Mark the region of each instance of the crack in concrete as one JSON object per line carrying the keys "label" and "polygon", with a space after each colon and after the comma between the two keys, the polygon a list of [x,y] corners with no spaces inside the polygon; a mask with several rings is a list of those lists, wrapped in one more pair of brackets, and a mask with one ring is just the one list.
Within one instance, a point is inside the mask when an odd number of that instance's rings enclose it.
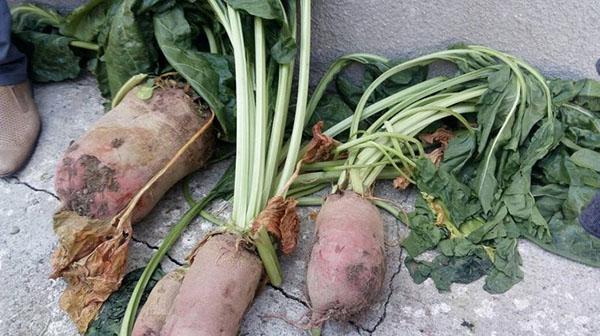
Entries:
{"label": "crack in concrete", "polygon": [[[143,240],[139,239],[136,238],[132,236],[132,240],[135,242],[143,244],[149,248],[154,250],[158,250],[160,248],[157,246],[155,246]],[[185,264],[184,263],[179,261],[173,257],[167,252],[166,255],[167,258],[172,262],[178,265],[178,266],[182,266]]]}
{"label": "crack in concrete", "polygon": [[[402,263],[400,259],[397,268],[393,274],[390,279],[389,286],[389,292],[384,303],[383,312],[376,323],[372,328],[368,328],[360,325],[354,321],[349,321],[351,325],[352,325],[363,331],[369,333],[367,334],[372,335],[383,322],[387,315],[387,309],[390,301],[395,289],[394,286],[394,281],[397,276],[401,271]],[[398,258],[401,259],[401,251]]]}
{"label": "crack in concrete", "polygon": [[57,195],[50,191],[42,188],[39,188],[35,187],[28,183],[20,180],[17,176],[13,176],[9,177],[1,178],[5,181],[10,184],[18,185],[22,185],[26,187],[35,192],[40,192],[44,193],[53,197],[57,200],[59,200],[59,198]]}
{"label": "crack in concrete", "polygon": [[[378,321],[372,329],[373,330],[369,330],[370,334],[373,334],[382,323],[385,319],[387,315],[387,309],[390,301],[395,289],[394,286],[394,281],[395,279],[401,271],[402,264],[401,260],[400,260],[399,260],[397,269],[396,270],[392,276],[390,280],[389,287],[389,293],[384,304],[383,314],[380,317]],[[398,258],[400,259],[401,257],[401,252]]]}
{"label": "crack in concrete", "polygon": [[363,335],[361,334],[366,333],[370,334],[369,330],[368,330],[363,327],[359,325],[355,322],[353,321],[349,321],[349,324],[353,326],[356,330],[359,335]]}
{"label": "crack in concrete", "polygon": [[300,298],[296,296],[286,292],[283,288],[272,286],[274,285],[268,284],[266,285],[280,293],[287,298],[297,302],[301,304],[308,309],[310,309],[310,308],[309,304]]}

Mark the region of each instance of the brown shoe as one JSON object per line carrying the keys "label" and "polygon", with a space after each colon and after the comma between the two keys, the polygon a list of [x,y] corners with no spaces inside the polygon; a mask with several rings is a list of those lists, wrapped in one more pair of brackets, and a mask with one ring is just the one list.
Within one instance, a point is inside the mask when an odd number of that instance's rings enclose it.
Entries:
{"label": "brown shoe", "polygon": [[38,135],[40,127],[40,118],[31,94],[31,89],[28,81],[19,84],[8,86],[0,86],[0,176],[4,176],[11,175],[21,167],[28,157],[30,153]]}

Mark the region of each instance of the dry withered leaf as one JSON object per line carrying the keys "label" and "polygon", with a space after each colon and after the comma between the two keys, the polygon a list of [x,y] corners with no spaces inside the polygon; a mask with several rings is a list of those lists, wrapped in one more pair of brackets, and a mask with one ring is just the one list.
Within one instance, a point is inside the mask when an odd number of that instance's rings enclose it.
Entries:
{"label": "dry withered leaf", "polygon": [[443,127],[438,129],[432,133],[428,134],[423,134],[419,135],[420,139],[427,144],[440,144],[443,149],[446,149],[450,140],[454,137],[453,131]]}
{"label": "dry withered leaf", "polygon": [[449,141],[454,137],[453,131],[443,127],[438,129],[434,132],[429,134],[422,134],[418,136],[424,143],[429,144],[439,144],[440,146],[432,151],[425,155],[433,162],[436,167],[439,167],[443,159],[444,153],[448,146]]}
{"label": "dry withered leaf", "polygon": [[[115,219],[118,223],[106,221],[100,225],[100,229],[96,231],[88,226],[81,228],[69,228],[69,223],[80,222],[81,218],[73,218],[73,216],[81,217],[76,214],[72,213],[66,215],[74,220],[66,219],[62,222],[61,229],[70,230],[74,237],[72,245],[65,245],[65,240],[61,238],[61,248],[65,248],[81,246],[81,242],[85,241],[89,234],[94,235],[98,232],[112,232],[87,255],[71,255],[76,258],[58,274],[64,278],[68,285],[60,299],[60,307],[65,310],[76,324],[80,332],[84,332],[97,314],[102,304],[111,294],[119,288],[125,269],[128,248],[131,237],[131,223],[129,217],[122,221]],[[59,262],[61,254],[58,250],[53,257],[53,262]]]}
{"label": "dry withered leaf", "polygon": [[312,163],[316,162],[325,161],[332,159],[333,155],[332,151],[337,146],[337,142],[333,138],[322,133],[323,121],[319,121],[314,125],[312,129],[313,137],[310,142],[308,146],[307,151],[302,158],[302,162],[307,163]]}
{"label": "dry withered leaf", "polygon": [[56,214],[54,227],[59,238],[59,247],[53,255],[52,260],[53,272],[51,277],[62,276],[68,285],[60,299],[60,307],[67,312],[78,328],[80,332],[84,332],[97,314],[102,304],[113,292],[119,288],[124,273],[129,243],[131,236],[131,217],[127,216],[123,218],[117,216],[111,220],[100,221],[80,216],[73,212],[64,211]]}
{"label": "dry withered leaf", "polygon": [[286,210],[285,201],[283,197],[279,196],[275,196],[269,200],[265,208],[261,211],[252,224],[252,232],[255,233],[262,227],[266,228],[268,232],[272,234],[279,239],[281,239],[280,224],[282,218]]}
{"label": "dry withered leaf", "polygon": [[333,151],[338,144],[333,138],[322,133],[321,129],[323,125],[323,121],[318,121],[313,127],[313,138],[307,147],[307,150],[300,161],[296,164],[296,168],[291,176],[285,185],[283,189],[287,191],[294,181],[299,175],[303,164],[331,160],[333,157]]}
{"label": "dry withered leaf", "polygon": [[269,200],[267,205],[256,218],[252,225],[252,231],[254,234],[263,227],[270,233],[281,241],[283,254],[289,254],[293,252],[297,244],[299,229],[299,218],[296,211],[297,201],[291,198],[284,199],[282,196],[275,196]]}
{"label": "dry withered leaf", "polygon": [[393,181],[393,187],[400,190],[404,190],[409,187],[411,183],[406,177],[402,176],[397,176]]}
{"label": "dry withered leaf", "polygon": [[444,149],[443,147],[439,147],[428,153],[426,155],[436,167],[439,167],[443,159],[444,153]]}
{"label": "dry withered leaf", "polygon": [[287,199],[286,204],[285,211],[280,223],[281,240],[281,244],[282,252],[287,255],[291,254],[295,249],[297,245],[299,233],[300,224],[299,218],[297,212],[297,204],[298,202],[294,199]]}
{"label": "dry withered leaf", "polygon": [[444,210],[442,206],[436,202],[432,202],[431,204],[432,208],[433,211],[436,216],[436,220],[435,224],[438,226],[443,226],[446,221],[446,215]]}

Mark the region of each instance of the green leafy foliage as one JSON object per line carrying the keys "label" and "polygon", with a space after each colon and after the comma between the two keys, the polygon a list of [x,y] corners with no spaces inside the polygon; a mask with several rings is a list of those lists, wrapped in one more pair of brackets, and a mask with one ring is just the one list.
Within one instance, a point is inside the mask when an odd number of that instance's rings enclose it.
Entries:
{"label": "green leafy foliage", "polygon": [[[30,47],[34,79],[40,81],[57,81],[76,77],[80,72],[79,65],[83,59],[88,62],[88,68],[97,78],[99,87],[103,96],[110,99],[131,76],[140,73],[157,74],[159,69],[159,53],[153,37],[152,18],[155,10],[161,10],[171,1],[119,0],[92,0],[77,8],[64,18],[53,11],[29,5],[18,6],[13,9],[14,15],[13,31],[20,41]],[[45,62],[35,62],[35,59],[43,59]],[[32,32],[46,34],[45,37]]]}
{"label": "green leafy foliage", "polygon": [[454,137],[449,141],[449,145],[444,154],[444,159],[441,166],[444,171],[455,174],[461,171],[461,170],[474,153],[476,149],[476,139],[474,134],[465,130],[455,133]]}
{"label": "green leafy foliage", "polygon": [[[511,137],[515,114],[517,107],[519,91],[516,78],[508,66],[504,66],[489,76],[488,81],[488,89],[479,101],[477,119],[479,127],[478,151],[482,156],[475,181],[476,185],[476,190],[484,211],[487,212],[491,210],[500,182],[496,179],[496,173],[499,169],[498,164],[498,151]],[[494,138],[489,140],[493,131]]]}
{"label": "green leafy foliage", "polygon": [[457,223],[462,223],[467,219],[481,212],[481,206],[471,189],[466,185],[460,182],[451,174],[444,170],[438,170],[428,158],[422,158],[417,161],[416,174],[416,184],[421,192],[432,196],[441,201],[444,209],[447,213],[450,221]]}
{"label": "green leafy foliage", "polygon": [[[363,67],[362,78],[358,80],[349,75],[347,76],[341,75],[336,78],[336,87],[337,91],[343,100],[354,110],[357,105],[359,100],[366,89],[375,79],[395,65],[401,63],[403,60],[396,60],[385,62],[367,60],[363,60]],[[426,79],[428,71],[428,66],[417,66],[398,73],[393,76],[379,86],[369,100],[371,102],[377,101],[386,97],[403,89],[418,83]]]}
{"label": "green leafy foliage", "polygon": [[[443,169],[436,169],[429,159],[422,158],[417,161],[416,178],[417,186],[423,195],[417,198],[415,211],[409,214],[410,235],[401,243],[411,257],[405,261],[408,268],[413,267],[418,273],[410,272],[416,282],[430,276],[439,290],[449,290],[452,283],[469,283],[486,275],[486,282],[484,289],[492,293],[500,293],[507,290],[522,278],[522,273],[519,267],[521,263],[516,246],[516,238],[520,235],[505,206],[498,209],[496,216],[482,221],[482,208],[474,192],[466,185],[458,181],[454,176]],[[414,259],[424,252],[436,248],[440,254],[430,263]]]}
{"label": "green leafy foliage", "polygon": [[585,168],[591,169],[597,172],[600,172],[600,153],[586,148],[581,148],[583,149],[578,150],[570,156],[571,161],[580,167]]}
{"label": "green leafy foliage", "polygon": [[155,73],[157,69],[158,55],[156,49],[152,46],[152,42],[144,32],[146,27],[137,20],[133,11],[133,6],[137,0],[124,0],[120,5],[111,21],[110,31],[103,58],[109,71],[107,73],[108,83],[112,96],[116,93],[126,81],[133,76],[140,73]]}
{"label": "green leafy foliage", "polygon": [[[598,250],[600,246],[600,239],[591,235],[582,228],[579,222],[579,216],[582,210],[589,204],[596,193],[600,192],[600,174],[595,170],[590,168],[583,158],[584,164],[574,162],[573,157],[577,160],[582,150],[586,151],[590,149],[581,149],[569,155],[570,148],[560,145],[547,158],[538,164],[539,174],[534,174],[532,193],[537,207],[547,223],[551,239],[541,239],[530,232],[523,232],[524,236],[548,251],[591,266],[600,267],[600,254]],[[596,163],[589,162],[592,166]]]}
{"label": "green leafy foliage", "polygon": [[116,0],[92,0],[79,7],[72,11],[69,15],[65,17],[65,23],[61,26],[60,33],[66,36],[71,36],[81,41],[92,42],[96,41],[101,33],[109,29],[112,16],[118,7],[120,1]]}
{"label": "green leafy foliage", "polygon": [[242,10],[254,16],[259,17],[265,19],[275,19],[280,21],[284,19],[284,11],[281,6],[281,2],[276,0],[225,0],[225,2],[234,8],[240,10]]}
{"label": "green leafy foliage", "polygon": [[233,140],[235,132],[235,95],[234,80],[229,60],[224,56],[200,52],[192,46],[191,28],[187,21],[181,8],[175,7],[154,17],[154,33],[159,46],[166,58],[179,74],[185,78],[195,90],[209,105],[217,117],[224,131],[224,139]]}
{"label": "green leafy foliage", "polygon": [[280,64],[288,64],[292,61],[295,56],[297,50],[296,47],[296,43],[295,39],[290,36],[284,36],[276,42],[271,49],[271,53],[274,59]]}
{"label": "green leafy foliage", "polygon": [[307,133],[309,133],[313,125],[320,121],[323,121],[324,125],[323,129],[327,129],[336,124],[353,115],[353,110],[341,99],[339,95],[331,94],[326,94],[319,102],[308,123],[307,124]]}
{"label": "green leafy foliage", "polygon": [[63,22],[63,17],[55,11],[51,9],[32,4],[23,4],[25,5],[18,6],[11,9],[12,23],[12,28],[14,32],[31,31],[40,31],[49,27],[58,28],[62,26]]}
{"label": "green leafy foliage", "polygon": [[40,82],[58,81],[76,78],[81,70],[80,65],[80,57],[76,55],[70,47],[71,39],[55,33],[64,23],[64,19],[55,11],[32,5],[23,5],[13,8],[12,13],[12,27],[19,49],[27,55],[31,63],[32,71],[31,75],[33,79]]}
{"label": "green leafy foliage", "polygon": [[[123,278],[121,288],[112,294],[104,304],[97,318],[92,323],[85,334],[87,336],[115,336],[119,334],[121,323],[128,303],[136,284],[143,272],[144,268],[139,268],[129,273]],[[153,274],[146,288],[142,297],[142,304],[145,302],[152,289],[164,274],[164,273],[159,267]]]}
{"label": "green leafy foliage", "polygon": [[478,250],[478,253],[469,254],[469,255],[452,258],[442,255],[436,256],[432,262],[418,261],[409,256],[405,260],[405,264],[411,276],[416,283],[422,283],[428,278],[432,279],[437,289],[441,291],[449,291],[452,283],[458,283],[467,284],[477,280],[489,272],[490,268],[492,268],[492,264],[489,259],[482,250]]}
{"label": "green leafy foliage", "polygon": [[[579,223],[579,215],[600,189],[600,137],[600,119],[597,114],[600,86],[594,81],[553,81],[549,83],[552,101],[552,113],[548,113],[547,98],[542,84],[533,74],[523,71],[518,77],[513,66],[494,66],[495,71],[488,76],[488,87],[477,103],[477,137],[472,137],[467,131],[461,131],[450,141],[439,169],[425,159],[419,159],[414,175],[416,185],[421,192],[415,211],[408,215],[411,232],[402,244],[410,255],[405,262],[414,280],[419,283],[430,277],[439,290],[448,290],[451,283],[469,283],[485,275],[484,289],[491,293],[503,293],[523,279],[522,262],[518,250],[518,239],[525,238],[554,253],[591,266],[600,267],[600,240],[587,233]],[[419,254],[434,249],[439,255],[430,262],[418,260]],[[471,61],[465,61],[464,68],[470,71],[475,68]]]}
{"label": "green leafy foliage", "polygon": [[80,57],[75,54],[69,45],[72,39],[63,36],[52,34],[48,34],[31,31],[25,31],[16,34],[19,39],[25,44],[25,48],[21,48],[29,57],[33,70],[31,74],[33,80],[40,82],[59,81],[76,78],[80,74],[81,70],[79,65]]}
{"label": "green leafy foliage", "polygon": [[448,234],[444,229],[436,225],[436,217],[433,212],[429,207],[423,197],[417,197],[415,204],[415,211],[408,214],[409,222],[409,226],[411,230],[408,237],[401,243],[411,257],[416,257],[424,252],[435,248],[443,238],[445,238]]}

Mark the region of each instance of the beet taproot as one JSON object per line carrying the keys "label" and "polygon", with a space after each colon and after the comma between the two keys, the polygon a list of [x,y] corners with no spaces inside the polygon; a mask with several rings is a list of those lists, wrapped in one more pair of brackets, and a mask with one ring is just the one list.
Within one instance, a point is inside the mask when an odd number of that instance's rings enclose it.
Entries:
{"label": "beet taproot", "polygon": [[375,300],[382,288],[385,271],[384,238],[384,228],[382,219],[378,210],[370,201],[351,191],[342,191],[328,196],[317,217],[316,224],[316,239],[311,251],[307,272],[307,289],[312,308],[312,323],[318,326],[328,319],[337,319],[344,320],[361,311]]}
{"label": "beet taproot", "polygon": [[[134,196],[175,154],[207,120],[207,115],[201,115],[197,105],[181,88],[157,89],[150,100],[145,101],[138,98],[135,89],[128,93],[120,104],[97,121],[88,132],[69,146],[57,167],[55,182],[55,189],[66,210],[75,212],[79,215],[97,219],[111,218],[125,208]],[[133,221],[136,222],[147,214],[169,188],[187,174],[200,168],[207,162],[214,147],[214,132],[206,132],[204,136],[192,146],[181,164],[174,167],[169,173],[170,179],[163,184],[155,186],[153,192],[147,193],[136,208]]]}
{"label": "beet taproot", "polygon": [[243,316],[255,296],[263,271],[262,263],[255,252],[247,249],[246,244],[240,237],[234,234],[225,233],[211,236],[196,250],[191,266],[187,272],[161,333],[162,336],[233,336],[237,335]]}
{"label": "beet taproot", "polygon": [[188,174],[204,166],[210,157],[215,143],[214,116],[208,111],[201,111],[200,106],[183,90],[176,87],[155,89],[151,99],[143,100],[137,96],[137,88],[132,89],[117,106],[102,117],[80,138],[72,143],[58,163],[55,182],[55,189],[63,205],[54,218],[54,230],[60,242],[52,257],[52,278],[63,277],[68,285],[59,303],[83,333],[108,296],[120,286],[124,271],[129,243],[132,235],[131,225],[145,216],[171,186]]}
{"label": "beet taproot", "polygon": [[132,336],[159,336],[167,316],[179,291],[186,271],[183,267],[170,272],[166,275],[155,285],[138,315],[132,332]]}

